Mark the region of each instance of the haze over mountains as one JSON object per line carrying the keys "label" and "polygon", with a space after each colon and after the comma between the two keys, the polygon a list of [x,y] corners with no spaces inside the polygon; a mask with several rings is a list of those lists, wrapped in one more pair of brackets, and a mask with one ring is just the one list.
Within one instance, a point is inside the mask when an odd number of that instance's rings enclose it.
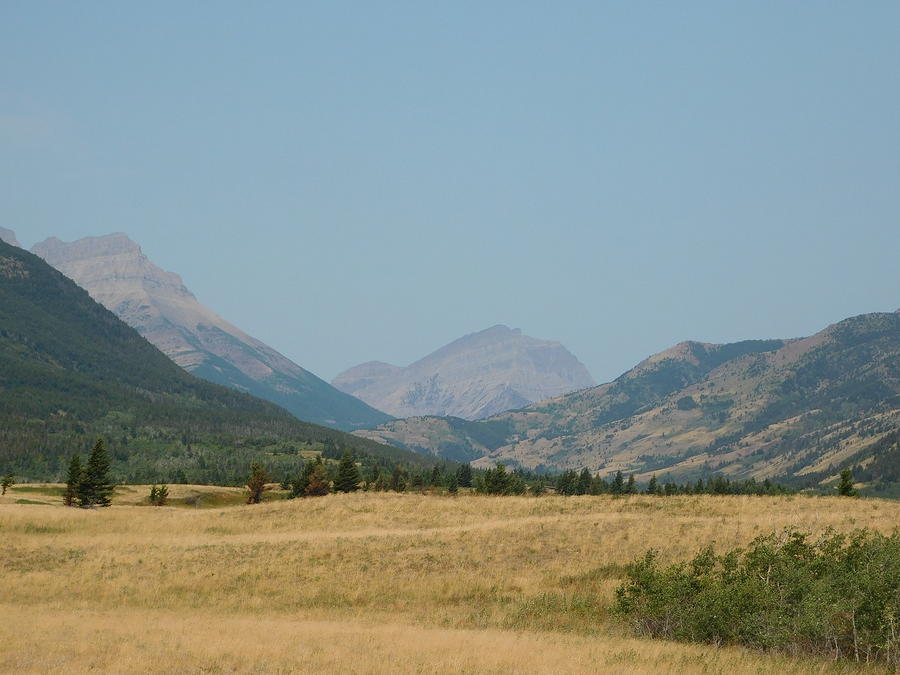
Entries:
{"label": "haze over mountains", "polygon": [[789,340],[756,340],[724,345],[684,342],[641,363],[612,382],[475,422],[430,417],[392,421],[374,430],[355,433],[401,447],[458,459],[469,459],[484,467],[496,461],[538,469],[589,469],[593,472],[631,471],[645,479],[655,473],[683,479],[718,473],[737,478],[786,478],[802,486],[832,478],[837,469],[848,464],[860,467],[856,473],[878,485],[896,485],[900,478],[900,444],[896,441],[900,418],[900,313],[876,313],[846,319],[808,338]]}
{"label": "haze over mountains", "polygon": [[85,290],[33,254],[0,241],[0,464],[15,474],[37,480],[57,479],[65,474],[71,454],[88,450],[99,435],[105,438],[118,474],[132,481],[242,481],[250,462],[264,457],[268,463],[280,463],[286,470],[295,471],[299,452],[329,442],[384,461],[387,467],[397,462],[420,463],[422,456],[379,445],[346,433],[301,421],[279,406],[247,394],[196,378],[174,363],[138,333],[90,297]]}
{"label": "haze over mountains", "polygon": [[17,247],[21,247],[19,243],[14,232],[8,229],[0,227],[0,240]]}
{"label": "haze over mountains", "polygon": [[536,339],[522,334],[521,330],[498,325],[457,339],[405,368],[377,361],[369,362],[346,370],[331,381],[334,386],[396,417],[409,417],[429,415],[457,417],[472,420],[523,407],[535,402],[595,385],[585,367],[560,343]]}
{"label": "haze over mountains", "polygon": [[338,390],[273,349],[234,326],[200,303],[186,287],[178,275],[161,269],[145,256],[138,245],[123,233],[90,237],[69,243],[52,237],[34,246],[31,250],[84,288],[98,301],[135,329],[184,369],[207,380],[244,391],[281,405],[300,419],[345,430],[374,426],[391,417]]}

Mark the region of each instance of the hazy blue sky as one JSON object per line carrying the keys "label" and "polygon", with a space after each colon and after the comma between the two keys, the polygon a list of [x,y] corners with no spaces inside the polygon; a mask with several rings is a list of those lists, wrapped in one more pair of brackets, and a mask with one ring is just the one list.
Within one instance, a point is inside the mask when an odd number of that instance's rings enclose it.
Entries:
{"label": "hazy blue sky", "polygon": [[0,225],[12,228],[27,247],[52,234],[67,240],[121,230],[131,235],[160,266],[180,273],[201,302],[326,379],[361,360],[380,359],[404,365],[464,333],[503,323],[567,344],[599,380],[610,379],[646,356],[687,338],[714,341],[805,335],[847,315],[900,308],[900,2],[885,2],[420,2],[4,2],[0,6]]}

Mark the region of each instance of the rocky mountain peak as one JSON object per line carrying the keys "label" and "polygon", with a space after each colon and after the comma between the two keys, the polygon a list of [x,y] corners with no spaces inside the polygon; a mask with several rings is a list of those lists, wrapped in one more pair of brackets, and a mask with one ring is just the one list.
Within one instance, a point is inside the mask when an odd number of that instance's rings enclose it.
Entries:
{"label": "rocky mountain peak", "polygon": [[15,232],[9,229],[0,227],[0,240],[1,240],[11,245],[19,247],[21,246],[16,237]]}
{"label": "rocky mountain peak", "polygon": [[342,391],[353,394],[373,406],[399,417],[438,415],[476,419],[594,385],[593,380],[582,364],[559,343],[533,338],[505,325],[497,325],[463,336],[405,368],[379,362],[371,362],[348,369],[333,379],[332,384]]}

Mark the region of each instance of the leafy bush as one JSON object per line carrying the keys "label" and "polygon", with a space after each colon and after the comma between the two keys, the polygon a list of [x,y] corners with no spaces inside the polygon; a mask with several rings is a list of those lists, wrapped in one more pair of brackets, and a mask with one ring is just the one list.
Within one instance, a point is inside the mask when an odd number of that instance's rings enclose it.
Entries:
{"label": "leafy bush", "polygon": [[708,547],[688,563],[661,566],[654,550],[628,567],[628,581],[617,589],[615,611],[628,620],[639,634],[660,638],[720,644],[739,644],[758,648],[821,654],[900,666],[900,532],[889,536],[866,530],[859,530],[848,536],[829,532],[814,541],[808,534],[797,532],[772,534],[755,539],[746,550],[736,549],[719,556]]}

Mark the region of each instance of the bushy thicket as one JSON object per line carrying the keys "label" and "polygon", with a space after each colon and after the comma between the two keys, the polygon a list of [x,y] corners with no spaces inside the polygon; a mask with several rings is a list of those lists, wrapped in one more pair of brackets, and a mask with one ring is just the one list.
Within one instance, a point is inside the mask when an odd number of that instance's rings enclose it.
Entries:
{"label": "bushy thicket", "polygon": [[628,581],[617,589],[616,610],[642,635],[666,639],[740,645],[798,653],[808,653],[900,666],[900,532],[889,536],[861,529],[849,536],[830,532],[816,539],[802,532],[786,532],[756,538],[749,547],[718,555],[708,548],[700,552],[691,562],[665,566],[660,564],[653,550],[628,568]]}

